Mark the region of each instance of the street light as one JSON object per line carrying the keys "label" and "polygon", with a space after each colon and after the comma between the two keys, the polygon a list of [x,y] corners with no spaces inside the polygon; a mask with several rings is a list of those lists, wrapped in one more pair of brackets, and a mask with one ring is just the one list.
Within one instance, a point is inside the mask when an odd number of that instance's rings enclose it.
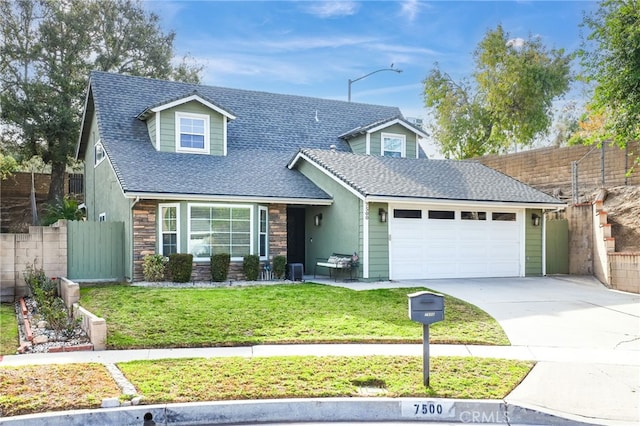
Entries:
{"label": "street light", "polygon": [[379,69],[375,71],[369,73],[358,78],[351,80],[350,78],[348,81],[348,102],[351,102],[351,87],[352,83],[356,82],[372,75],[379,72],[386,71],[393,71],[397,73],[401,73],[403,71],[400,69],[393,68],[394,64],[390,64],[392,65],[388,68]]}

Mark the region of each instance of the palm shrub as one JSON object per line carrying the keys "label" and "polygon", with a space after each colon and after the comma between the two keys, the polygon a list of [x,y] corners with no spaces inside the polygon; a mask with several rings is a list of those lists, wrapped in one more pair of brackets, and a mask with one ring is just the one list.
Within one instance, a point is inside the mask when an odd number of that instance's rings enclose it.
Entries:
{"label": "palm shrub", "polygon": [[193,255],[186,253],[174,253],[169,256],[169,260],[167,264],[167,270],[173,282],[184,283],[190,281],[193,267]]}
{"label": "palm shrub", "polygon": [[153,255],[148,255],[144,256],[143,261],[143,274],[146,281],[162,281],[165,276],[166,263],[169,259],[159,254],[155,254]]}
{"label": "palm shrub", "polygon": [[279,279],[283,279],[285,275],[286,265],[286,257],[281,255],[280,255],[273,257],[273,272],[275,276],[275,278]]}
{"label": "palm shrub", "polygon": [[254,281],[258,280],[260,265],[259,255],[246,255],[243,259],[243,269],[245,276],[246,281]]}
{"label": "palm shrub", "polygon": [[211,256],[211,273],[212,281],[217,282],[222,282],[227,280],[230,262],[230,254],[226,253],[219,253]]}
{"label": "palm shrub", "polygon": [[77,200],[69,196],[65,196],[61,201],[55,204],[48,204],[45,208],[45,214],[42,220],[42,225],[47,226],[56,223],[59,219],[74,220],[83,220],[84,216],[83,211],[79,208],[79,204]]}

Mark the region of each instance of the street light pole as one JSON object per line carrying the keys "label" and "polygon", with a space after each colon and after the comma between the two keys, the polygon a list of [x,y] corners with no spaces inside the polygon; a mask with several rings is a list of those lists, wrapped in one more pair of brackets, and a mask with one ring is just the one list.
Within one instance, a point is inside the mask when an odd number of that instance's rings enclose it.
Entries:
{"label": "street light pole", "polygon": [[386,71],[393,71],[397,73],[401,73],[403,71],[400,69],[393,68],[393,64],[390,64],[392,65],[388,68],[379,69],[362,76],[355,79],[349,79],[348,82],[348,102],[351,102],[351,87],[352,83],[356,82],[372,75],[379,72]]}

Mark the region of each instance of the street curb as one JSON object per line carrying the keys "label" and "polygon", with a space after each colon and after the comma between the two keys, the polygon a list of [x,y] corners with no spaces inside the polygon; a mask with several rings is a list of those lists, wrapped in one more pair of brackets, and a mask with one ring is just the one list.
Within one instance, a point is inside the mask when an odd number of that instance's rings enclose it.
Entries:
{"label": "street curb", "polygon": [[534,409],[509,404],[499,400],[470,400],[427,398],[316,398],[312,399],[297,399],[207,402],[140,406],[36,414],[0,419],[0,426],[38,426],[44,424],[51,426],[83,426],[89,424],[128,426],[165,425],[226,425],[243,423],[252,424],[283,422],[406,422],[414,421],[427,422],[513,424],[575,426],[594,424],[569,419]]}

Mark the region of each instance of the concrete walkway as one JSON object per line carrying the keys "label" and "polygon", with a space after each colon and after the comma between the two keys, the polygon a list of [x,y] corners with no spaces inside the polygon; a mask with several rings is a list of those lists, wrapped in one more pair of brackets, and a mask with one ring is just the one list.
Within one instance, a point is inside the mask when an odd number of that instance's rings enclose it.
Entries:
{"label": "concrete walkway", "polygon": [[[529,424],[557,424],[559,418],[592,424],[640,425],[640,296],[608,290],[592,278],[546,277],[541,278],[447,280],[428,280],[376,283],[337,283],[319,280],[326,284],[343,286],[357,290],[386,287],[424,287],[465,300],[478,306],[497,319],[511,340],[513,346],[431,345],[431,356],[470,356],[530,360],[538,362],[530,374],[505,400],[505,407],[510,405],[532,410],[523,418]],[[107,364],[144,359],[239,356],[244,357],[306,355],[422,355],[422,345],[287,345],[222,348],[160,349],[15,355],[3,357],[0,366],[54,363],[95,362]],[[538,411],[557,416],[553,421],[541,416],[537,422],[529,423]]]}

